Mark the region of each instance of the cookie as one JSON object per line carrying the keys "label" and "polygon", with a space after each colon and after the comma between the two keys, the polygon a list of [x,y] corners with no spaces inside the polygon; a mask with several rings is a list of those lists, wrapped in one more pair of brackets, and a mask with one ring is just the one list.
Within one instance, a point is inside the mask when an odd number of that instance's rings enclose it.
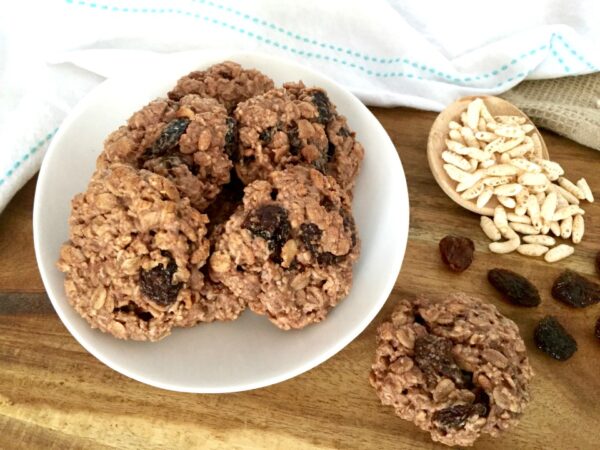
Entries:
{"label": "cookie", "polygon": [[352,266],[359,254],[359,242],[348,197],[332,178],[323,175],[316,170],[296,165],[286,170],[272,172],[266,180],[257,180],[245,188],[243,202],[225,225],[224,230],[216,241],[209,265],[211,277],[227,286],[234,294],[247,300],[250,309],[256,313],[266,315],[274,324],[283,329],[299,328],[323,320],[331,309],[349,294],[352,282]]}
{"label": "cookie", "polygon": [[376,356],[369,379],[383,404],[393,406],[397,415],[416,424],[420,428],[430,433],[433,440],[448,445],[470,446],[483,432],[495,436],[517,422],[530,398],[529,385],[533,372],[527,357],[525,345],[514,322],[500,314],[493,305],[458,292],[438,301],[422,297],[413,302],[406,300],[400,301],[389,320],[378,327]]}
{"label": "cookie", "polygon": [[239,64],[229,61],[214,65],[203,71],[194,71],[179,79],[176,85],[168,94],[169,98],[176,101],[188,94],[195,94],[216,99],[225,106],[228,111],[233,111],[237,104],[250,98],[273,89],[274,83],[269,77],[254,69],[244,69]]}
{"label": "cookie", "polygon": [[232,165],[229,155],[235,145],[235,125],[222,106],[216,100],[195,95],[186,95],[177,102],[166,99],[157,99],[132,115],[127,124],[111,134],[105,142],[104,149],[97,162],[97,167],[102,168],[116,162],[129,164],[140,169],[146,169],[170,179],[177,187],[183,195],[189,198],[193,206],[201,210],[207,207],[220,192],[221,186],[229,182]]}
{"label": "cookie", "polygon": [[209,244],[206,234],[207,217],[191,207],[189,199],[181,197],[175,185],[164,177],[145,170],[138,170],[128,165],[116,164],[100,170],[93,177],[86,191],[73,199],[70,226],[69,242],[62,246],[57,266],[65,275],[65,289],[70,303],[93,327],[122,339],[146,340],[155,341],[167,336],[177,321],[183,321],[195,302],[196,294],[203,287],[204,277],[200,270],[209,256]]}
{"label": "cookie", "polygon": [[247,184],[258,179],[266,179],[271,171],[283,169],[292,165],[305,165],[316,169],[325,174],[332,175],[344,190],[352,189],[364,155],[364,150],[349,127],[344,117],[339,115],[324,90],[317,88],[307,88],[301,83],[287,83],[284,87],[253,98],[239,105],[233,114],[238,124],[239,140],[238,148],[239,152],[236,158],[236,170],[241,180]]}

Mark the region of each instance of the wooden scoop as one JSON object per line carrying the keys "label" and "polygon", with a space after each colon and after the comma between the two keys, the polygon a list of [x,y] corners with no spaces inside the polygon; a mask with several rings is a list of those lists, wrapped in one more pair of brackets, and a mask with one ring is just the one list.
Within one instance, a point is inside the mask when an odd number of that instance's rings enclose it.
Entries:
{"label": "wooden scoop", "polygon": [[[500,98],[492,96],[468,96],[455,101],[439,114],[433,124],[428,138],[427,153],[429,165],[433,175],[439,185],[448,196],[459,205],[471,211],[481,215],[493,216],[494,208],[499,204],[494,196],[483,208],[477,207],[476,198],[469,200],[463,198],[456,190],[457,182],[451,179],[443,168],[444,162],[441,156],[442,152],[447,149],[445,141],[448,137],[449,129],[449,122],[453,120],[461,124],[460,116],[462,112],[466,111],[468,104],[476,98],[481,98],[484,102],[492,116],[505,115],[522,116],[526,118],[527,123],[533,124],[529,118],[519,109],[510,103]],[[534,140],[538,156],[545,159],[549,158],[547,147],[538,129],[534,127],[533,131],[529,134]]]}

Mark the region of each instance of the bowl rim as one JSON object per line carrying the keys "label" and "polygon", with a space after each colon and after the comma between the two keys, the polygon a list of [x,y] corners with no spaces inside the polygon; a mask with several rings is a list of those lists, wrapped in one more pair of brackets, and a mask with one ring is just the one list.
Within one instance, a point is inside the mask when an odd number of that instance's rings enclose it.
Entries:
{"label": "bowl rim", "polygon": [[385,283],[379,290],[378,300],[369,310],[358,324],[322,352],[287,371],[252,382],[229,386],[228,388],[216,387],[183,386],[155,380],[138,373],[114,361],[97,348],[92,341],[80,334],[63,311],[63,307],[50,288],[50,272],[43,261],[47,259],[46,250],[42,245],[40,234],[43,224],[41,206],[47,199],[44,190],[36,188],[46,185],[50,170],[49,156],[56,152],[63,137],[72,125],[88,107],[88,103],[102,91],[114,83],[124,82],[137,72],[107,79],[87,93],[70,112],[63,121],[51,142],[42,162],[36,185],[33,212],[33,229],[34,247],[38,268],[47,294],[59,318],[70,333],[83,348],[108,367],[136,381],[155,387],[172,391],[190,393],[227,393],[247,391],[269,386],[294,378],[318,366],[342,350],[361,334],[374,319],[389,298],[399,274],[406,250],[408,239],[410,215],[410,206],[406,178],[400,158],[395,145],[379,121],[358,98],[347,89],[329,77],[311,68],[291,60],[258,52],[218,50],[181,52],[176,54],[161,55],[156,63],[164,63],[163,58],[196,58],[199,68],[212,64],[205,61],[215,58],[234,61],[238,58],[257,58],[271,63],[288,65],[305,72],[318,79],[322,79],[343,91],[362,113],[373,117],[375,126],[383,132],[396,152],[392,158],[395,171],[399,176],[392,180],[395,193],[403,198],[407,208],[404,214],[398,214],[400,228],[396,231],[405,238],[398,241],[400,245],[385,264],[389,268]]}

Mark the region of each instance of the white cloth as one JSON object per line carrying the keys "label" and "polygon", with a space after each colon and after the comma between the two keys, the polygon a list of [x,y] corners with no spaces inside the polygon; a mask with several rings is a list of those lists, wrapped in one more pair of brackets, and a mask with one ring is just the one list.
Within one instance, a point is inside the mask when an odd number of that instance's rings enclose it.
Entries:
{"label": "white cloth", "polygon": [[229,0],[56,0],[1,2],[0,12],[0,212],[19,188],[38,170],[49,141],[65,116],[81,97],[104,79],[160,58],[160,53],[223,47],[264,52],[296,60],[330,75],[357,95],[367,104],[390,106],[401,105],[438,111],[458,96],[470,94],[503,92],[524,79],[559,77],[597,71],[600,66],[600,3],[595,0],[553,0],[488,2],[469,0],[446,2],[427,0],[401,0],[337,1],[315,0],[290,1],[274,0],[243,1]]}

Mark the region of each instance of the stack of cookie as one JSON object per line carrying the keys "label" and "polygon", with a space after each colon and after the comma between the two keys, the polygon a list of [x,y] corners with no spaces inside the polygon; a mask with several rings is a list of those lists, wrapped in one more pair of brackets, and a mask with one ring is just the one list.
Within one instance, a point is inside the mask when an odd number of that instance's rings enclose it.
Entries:
{"label": "stack of cookie", "polygon": [[65,290],[72,305],[92,326],[119,338],[156,341],[168,335],[174,327],[189,327],[204,322],[236,319],[247,306],[256,313],[265,315],[281,329],[301,328],[324,319],[331,308],[348,295],[352,281],[352,266],[359,256],[359,241],[351,210],[352,190],[364,153],[353,132],[322,89],[305,87],[302,83],[288,83],[276,89],[272,80],[257,70],[247,70],[232,62],[226,62],[183,76],[165,98],[156,99],[136,113],[108,137],[87,190],[73,198],[69,241],[62,247],[58,266],[65,274]]}

